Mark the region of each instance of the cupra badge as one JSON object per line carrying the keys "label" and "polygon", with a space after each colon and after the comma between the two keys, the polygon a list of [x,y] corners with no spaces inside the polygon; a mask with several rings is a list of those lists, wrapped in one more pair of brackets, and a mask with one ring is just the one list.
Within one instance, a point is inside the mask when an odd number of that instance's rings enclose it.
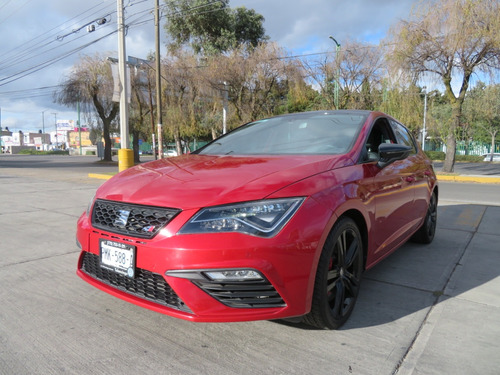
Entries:
{"label": "cupra badge", "polygon": [[126,226],[130,213],[130,211],[128,210],[118,210],[118,215],[114,222],[114,225],[117,226],[122,227]]}

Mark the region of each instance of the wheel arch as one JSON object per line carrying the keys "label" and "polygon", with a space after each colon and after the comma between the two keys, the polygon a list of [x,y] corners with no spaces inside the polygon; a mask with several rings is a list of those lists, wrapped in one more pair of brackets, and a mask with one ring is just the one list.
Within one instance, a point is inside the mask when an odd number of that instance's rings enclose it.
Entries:
{"label": "wheel arch", "polygon": [[439,201],[439,187],[436,183],[432,191],[431,190],[431,194],[435,193],[436,195],[437,204]]}
{"label": "wheel arch", "polygon": [[363,267],[366,267],[367,254],[368,246],[368,229],[367,224],[363,215],[361,212],[355,209],[350,209],[338,217],[337,221],[344,217],[348,217],[354,221],[360,232],[362,238],[363,248]]}

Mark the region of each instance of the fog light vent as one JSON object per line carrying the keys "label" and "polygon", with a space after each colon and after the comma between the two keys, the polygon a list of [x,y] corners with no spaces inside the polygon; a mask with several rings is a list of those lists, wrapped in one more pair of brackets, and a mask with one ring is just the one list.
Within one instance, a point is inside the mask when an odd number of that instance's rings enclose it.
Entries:
{"label": "fog light vent", "polygon": [[250,269],[220,269],[218,270],[173,270],[165,272],[167,276],[183,278],[190,280],[208,294],[222,303],[228,306],[236,308],[264,308],[285,307],[286,304],[278,292],[265,276],[256,270]]}
{"label": "fog light vent", "polygon": [[207,282],[197,281],[193,282],[207,293],[227,306],[238,308],[258,308],[281,307],[287,306],[274,287],[266,280],[260,281],[220,282],[211,281]]}

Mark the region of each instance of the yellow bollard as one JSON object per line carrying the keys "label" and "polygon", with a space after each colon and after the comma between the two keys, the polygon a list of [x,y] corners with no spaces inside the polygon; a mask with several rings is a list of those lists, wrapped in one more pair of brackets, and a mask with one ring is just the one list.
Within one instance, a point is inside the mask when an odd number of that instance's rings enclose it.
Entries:
{"label": "yellow bollard", "polygon": [[129,149],[119,149],[118,151],[119,171],[120,172],[121,172],[133,166],[134,166],[134,159],[133,150]]}

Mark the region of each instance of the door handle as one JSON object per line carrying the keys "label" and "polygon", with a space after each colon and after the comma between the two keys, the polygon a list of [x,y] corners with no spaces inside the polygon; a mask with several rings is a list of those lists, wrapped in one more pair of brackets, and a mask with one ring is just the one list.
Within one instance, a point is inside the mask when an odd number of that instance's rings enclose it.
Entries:
{"label": "door handle", "polygon": [[415,178],[412,176],[407,176],[405,180],[407,181],[405,182],[412,183],[415,181]]}

